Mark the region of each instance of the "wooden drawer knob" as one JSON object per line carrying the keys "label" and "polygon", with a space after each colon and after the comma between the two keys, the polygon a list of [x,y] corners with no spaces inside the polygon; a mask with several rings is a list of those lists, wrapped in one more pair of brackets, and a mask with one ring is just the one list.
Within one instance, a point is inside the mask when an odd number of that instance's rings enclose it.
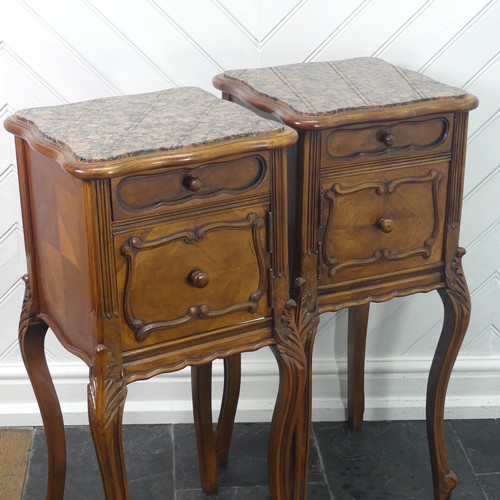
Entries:
{"label": "wooden drawer knob", "polygon": [[390,133],[384,133],[381,138],[382,141],[386,146],[391,147],[394,145],[395,141],[394,135]]}
{"label": "wooden drawer knob", "polygon": [[377,224],[382,231],[386,233],[389,233],[393,231],[395,225],[393,220],[389,218],[385,218],[383,217],[378,220]]}
{"label": "wooden drawer knob", "polygon": [[189,278],[188,279],[190,283],[191,284],[195,287],[199,288],[203,288],[206,287],[209,282],[209,278],[207,274],[201,271],[202,270],[195,269],[189,274]]}
{"label": "wooden drawer knob", "polygon": [[202,183],[200,179],[196,177],[192,176],[187,176],[184,181],[185,186],[190,190],[194,192],[196,192],[200,190],[202,186]]}

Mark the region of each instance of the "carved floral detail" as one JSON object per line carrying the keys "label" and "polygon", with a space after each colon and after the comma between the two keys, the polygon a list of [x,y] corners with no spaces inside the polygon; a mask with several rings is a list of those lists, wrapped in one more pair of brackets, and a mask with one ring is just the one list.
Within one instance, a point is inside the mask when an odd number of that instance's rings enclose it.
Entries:
{"label": "carved floral detail", "polygon": [[458,247],[448,270],[446,268],[446,283],[448,292],[464,307],[469,311],[471,310],[468,288],[462,266],[462,258],[466,252],[465,248]]}
{"label": "carved floral detail", "polygon": [[22,279],[25,284],[25,291],[21,313],[20,317],[19,330],[20,335],[30,324],[34,324],[40,321],[33,315],[33,297],[28,273],[22,276]]}
{"label": "carved floral detail", "polygon": [[309,337],[314,334],[315,330],[319,323],[319,314],[315,303],[311,304],[312,300],[312,296],[304,278],[300,277],[296,279],[294,295],[297,300],[289,299],[286,304],[282,314],[281,321],[285,324],[285,328],[277,328],[277,338],[278,348],[284,349],[290,355],[296,359],[296,361],[305,366],[306,362],[303,345],[307,342]]}
{"label": "carved floral detail", "polygon": [[105,428],[110,424],[117,412],[122,411],[125,401],[127,390],[123,375],[122,364],[116,360],[116,356],[105,346],[100,344],[95,347],[93,364],[90,369],[90,381],[88,385],[89,417],[93,420],[94,425]]}

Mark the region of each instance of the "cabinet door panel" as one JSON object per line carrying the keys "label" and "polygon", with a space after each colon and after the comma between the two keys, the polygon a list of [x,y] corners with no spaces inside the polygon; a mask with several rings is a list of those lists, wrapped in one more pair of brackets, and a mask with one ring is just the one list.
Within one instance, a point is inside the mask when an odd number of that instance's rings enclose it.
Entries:
{"label": "cabinet door panel", "polygon": [[118,279],[121,292],[123,317],[131,334],[122,340],[131,346],[137,346],[137,341],[148,343],[174,339],[222,327],[231,324],[269,316],[267,268],[269,257],[266,246],[266,211],[264,207],[256,206],[249,208],[225,212],[192,220],[186,219],[169,224],[140,229],[121,234],[116,239],[116,256],[119,263]]}
{"label": "cabinet door panel", "polygon": [[422,166],[375,172],[362,175],[338,177],[323,180],[324,206],[323,219],[327,222],[322,237],[320,261],[320,285],[336,284],[364,277],[376,277],[383,274],[409,271],[438,262],[442,259],[444,215],[448,162],[444,161]]}

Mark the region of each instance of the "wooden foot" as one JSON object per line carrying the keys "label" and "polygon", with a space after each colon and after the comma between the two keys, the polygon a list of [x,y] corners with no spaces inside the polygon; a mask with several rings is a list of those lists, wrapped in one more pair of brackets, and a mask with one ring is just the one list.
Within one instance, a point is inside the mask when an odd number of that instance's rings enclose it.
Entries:
{"label": "wooden foot", "polygon": [[98,345],[95,350],[93,364],[90,370],[90,382],[88,386],[88,400],[89,422],[103,482],[106,500],[128,500],[129,498],[122,442],[122,419],[127,390],[122,374],[121,364],[109,350],[104,345]]}
{"label": "wooden foot", "polygon": [[352,430],[356,431],[360,429],[362,424],[363,418],[365,401],[364,388],[364,380],[366,341],[369,311],[370,303],[349,308],[348,313],[348,423]]}
{"label": "wooden foot", "polygon": [[212,414],[212,362],[204,365],[191,367],[191,373],[193,408],[195,428],[198,450],[199,467],[203,491],[208,494],[216,493],[218,487],[217,474],[217,465],[227,462],[239,396],[241,379],[241,354],[236,354],[224,359],[224,386],[220,413],[215,433],[213,429]]}
{"label": "wooden foot", "polygon": [[433,478],[435,500],[446,500],[451,497],[451,493],[457,483],[457,477],[449,468],[448,459],[445,445],[444,424],[444,407],[447,388],[452,369],[468,326],[470,314],[470,297],[461,264],[461,258],[465,252],[463,249],[459,248],[453,261],[451,270],[447,275],[447,288],[439,290],[444,306],[444,321],[442,331],[433,360],[428,381],[426,411],[427,430]]}
{"label": "wooden foot", "polygon": [[47,499],[54,500],[63,499],[66,473],[66,450],[64,426],[59,400],[47,365],[44,348],[44,341],[48,326],[43,322],[37,319],[32,308],[32,303],[30,287],[28,277],[24,275],[26,289],[19,327],[19,342],[23,360],[31,382],[40,410],[44,427],[47,444],[48,460],[48,478]]}
{"label": "wooden foot", "polygon": [[208,363],[203,365],[191,367],[191,377],[194,421],[198,452],[198,458],[201,482],[203,491],[208,494],[217,493],[218,483],[217,458],[215,436],[212,419],[212,363]]}

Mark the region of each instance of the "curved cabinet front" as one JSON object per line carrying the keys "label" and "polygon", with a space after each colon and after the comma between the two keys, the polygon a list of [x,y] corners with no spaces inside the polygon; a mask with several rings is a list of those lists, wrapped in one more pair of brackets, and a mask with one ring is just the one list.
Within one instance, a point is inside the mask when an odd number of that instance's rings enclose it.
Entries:
{"label": "curved cabinet front", "polygon": [[126,349],[179,338],[224,327],[228,325],[270,316],[268,278],[269,258],[267,247],[266,209],[260,205],[209,216],[203,216],[129,231],[116,236],[115,241],[118,286],[121,303],[122,319],[128,327],[123,330],[131,333],[122,337],[122,345]]}
{"label": "curved cabinet front", "polygon": [[323,230],[320,236],[319,275],[319,285],[323,288],[345,284],[362,278],[387,279],[402,272],[412,272],[420,268],[440,263],[442,258],[448,161],[438,161],[424,166],[378,170],[362,175],[339,176],[323,180],[321,185]]}

